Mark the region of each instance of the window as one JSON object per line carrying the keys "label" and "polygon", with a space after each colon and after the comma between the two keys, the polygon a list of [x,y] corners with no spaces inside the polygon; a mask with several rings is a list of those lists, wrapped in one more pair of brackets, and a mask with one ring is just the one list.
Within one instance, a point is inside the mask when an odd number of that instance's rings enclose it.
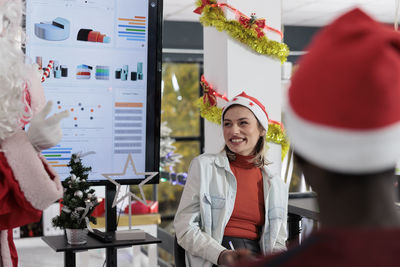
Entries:
{"label": "window", "polygon": [[[204,145],[203,124],[198,107],[195,105],[195,101],[200,97],[201,90],[199,81],[202,73],[202,63],[192,62],[179,62],[169,61],[163,63],[162,82],[162,95],[161,118],[161,124],[166,122],[171,131],[169,136],[176,141],[172,144],[175,148],[174,153],[181,154],[180,162],[172,166],[165,165],[162,171],[178,173],[187,173],[191,160],[202,153]],[[162,216],[162,227],[168,231],[172,231],[172,220],[178,206],[183,189],[182,185],[174,184],[174,181],[169,181],[161,178],[158,187],[158,191],[159,211]]]}
{"label": "window", "polygon": [[172,130],[170,136],[177,141],[173,144],[176,148],[175,153],[182,155],[180,162],[173,167],[173,172],[187,172],[191,160],[196,156],[202,153],[203,143],[202,123],[200,117],[199,110],[194,102],[200,97],[200,88],[199,84],[201,73],[201,65],[198,63],[163,63],[162,86],[162,95],[161,122],[167,122],[167,126]]}

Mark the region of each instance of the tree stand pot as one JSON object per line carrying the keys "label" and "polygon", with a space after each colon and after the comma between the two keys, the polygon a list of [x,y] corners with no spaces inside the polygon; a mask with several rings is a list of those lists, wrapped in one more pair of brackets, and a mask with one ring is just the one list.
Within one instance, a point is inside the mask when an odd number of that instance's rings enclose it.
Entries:
{"label": "tree stand pot", "polygon": [[86,229],[65,229],[66,233],[67,239],[68,244],[75,245],[82,245],[87,243],[87,238],[88,230]]}

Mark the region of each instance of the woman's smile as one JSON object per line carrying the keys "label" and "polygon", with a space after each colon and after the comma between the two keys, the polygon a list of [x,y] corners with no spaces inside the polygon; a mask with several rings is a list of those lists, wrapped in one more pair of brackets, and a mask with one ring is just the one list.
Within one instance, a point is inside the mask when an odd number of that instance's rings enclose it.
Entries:
{"label": "woman's smile", "polygon": [[259,124],[256,118],[252,112],[247,108],[239,105],[231,107],[227,110],[224,116],[223,125],[224,136],[225,142],[228,147],[232,152],[245,156],[250,155],[254,153],[255,147],[260,137],[263,133],[260,129]]}

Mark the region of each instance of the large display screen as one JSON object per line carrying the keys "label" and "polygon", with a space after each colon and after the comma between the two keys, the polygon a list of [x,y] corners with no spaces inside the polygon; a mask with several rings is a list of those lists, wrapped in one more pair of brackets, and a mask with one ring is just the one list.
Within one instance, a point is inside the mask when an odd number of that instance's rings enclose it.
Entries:
{"label": "large display screen", "polygon": [[[96,153],[83,158],[83,164],[93,167],[88,180],[100,184],[105,182],[104,173],[121,173],[130,154],[134,163],[132,175],[122,175],[114,178],[123,184],[138,183],[143,179],[143,175],[136,175],[134,169],[138,173],[146,171],[158,171],[159,149],[160,92],[161,50],[161,18],[162,2],[154,0],[26,0],[26,53],[27,59],[37,63],[44,71],[51,61],[53,66],[43,83],[46,99],[53,101],[53,112],[58,112],[66,109],[70,111],[70,116],[61,122],[63,133],[62,141],[55,147],[41,152],[64,180],[68,176],[70,170],[67,166],[72,153],[80,152],[84,153],[92,151]],[[159,182],[157,177],[151,182]]]}

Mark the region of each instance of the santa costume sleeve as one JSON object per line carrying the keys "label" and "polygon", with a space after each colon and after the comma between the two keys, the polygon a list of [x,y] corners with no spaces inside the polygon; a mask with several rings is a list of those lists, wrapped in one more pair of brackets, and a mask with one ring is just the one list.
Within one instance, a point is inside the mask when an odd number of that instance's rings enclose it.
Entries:
{"label": "santa costume sleeve", "polygon": [[[63,189],[58,176],[47,162],[32,146],[23,130],[18,130],[15,134],[7,138],[1,143],[0,162],[0,250],[2,262],[0,266],[9,267],[11,262],[11,255],[15,249],[9,229],[24,225],[30,223],[39,221],[41,216],[41,211],[57,200],[61,198],[63,193]],[[17,258],[12,260],[14,266],[17,266]]]}

